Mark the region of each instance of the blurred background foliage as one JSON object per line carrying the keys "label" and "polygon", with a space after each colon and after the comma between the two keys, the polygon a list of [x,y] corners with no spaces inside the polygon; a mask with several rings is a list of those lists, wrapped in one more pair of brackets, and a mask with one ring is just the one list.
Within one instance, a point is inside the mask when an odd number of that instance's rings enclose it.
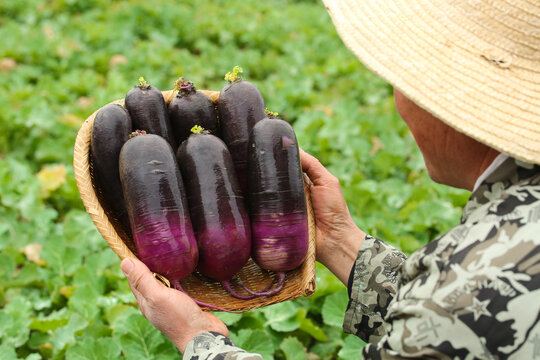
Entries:
{"label": "blurred background foliage", "polygon": [[[21,0],[0,2],[0,306],[0,359],[181,359],[173,345],[142,317],[119,267],[119,260],[96,231],[80,200],[73,173],[72,156],[76,134],[84,119],[104,104],[123,97],[141,75],[161,90],[171,89],[178,76],[184,76],[201,89],[219,90],[226,84],[222,76],[235,65],[243,66],[245,78],[259,86],[269,107],[293,124],[301,146],[321,160],[340,180],[352,214],[360,228],[410,253],[456,223],[468,193],[431,183],[424,169],[423,161],[407,129],[394,110],[391,87],[362,66],[340,41],[320,0],[279,0],[257,1],[233,0],[129,0]],[[356,359],[363,344],[358,338],[342,334],[341,325],[347,302],[346,288],[319,263],[317,270],[317,292],[312,296],[241,314],[218,314],[229,326],[233,341],[248,350],[262,353],[266,359]]]}

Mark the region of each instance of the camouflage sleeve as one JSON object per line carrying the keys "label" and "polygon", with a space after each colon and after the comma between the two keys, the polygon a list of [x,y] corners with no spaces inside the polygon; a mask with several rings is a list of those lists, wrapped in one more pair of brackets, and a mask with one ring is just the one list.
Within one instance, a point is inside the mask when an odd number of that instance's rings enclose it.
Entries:
{"label": "camouflage sleeve", "polygon": [[391,246],[373,237],[368,235],[364,240],[359,250],[352,272],[351,294],[342,329],[347,333],[355,334],[363,340],[372,343],[378,342],[387,332],[388,326],[384,319],[389,304],[395,295],[398,276],[402,264],[406,259],[405,255]]}
{"label": "camouflage sleeve", "polygon": [[263,360],[262,356],[258,354],[249,353],[235,346],[229,338],[217,332],[205,332],[198,335],[188,343],[183,356],[183,360]]}
{"label": "camouflage sleeve", "polygon": [[[393,303],[386,320],[391,324],[391,329],[378,343],[366,345],[362,350],[363,358],[368,359],[406,358],[411,359],[501,359],[508,357],[496,357],[491,354],[485,338],[479,337],[475,330],[459,319],[455,313],[450,312],[442,306],[431,300],[410,299],[398,301]],[[481,313],[488,314],[487,301],[477,301],[473,305],[474,317],[479,318]],[[498,334],[494,336],[502,343],[504,336]]]}

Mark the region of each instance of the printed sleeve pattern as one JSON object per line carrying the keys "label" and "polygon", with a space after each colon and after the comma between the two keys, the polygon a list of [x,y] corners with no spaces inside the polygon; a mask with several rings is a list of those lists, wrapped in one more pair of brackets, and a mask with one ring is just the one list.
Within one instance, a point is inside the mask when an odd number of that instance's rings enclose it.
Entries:
{"label": "printed sleeve pattern", "polygon": [[363,241],[358,253],[352,272],[351,294],[343,325],[344,332],[356,335],[366,342],[377,342],[388,331],[388,325],[384,319],[387,313],[387,308],[396,293],[397,283],[401,266],[406,259],[403,253],[378,239],[368,235]]}
{"label": "printed sleeve pattern", "polygon": [[509,159],[498,168],[472,195],[464,210],[461,223],[446,234],[434,240],[413,254],[402,266],[397,291],[384,319],[388,325],[386,334],[376,343],[367,344],[363,349],[364,359],[408,358],[427,359],[540,359],[540,247],[540,167]]}
{"label": "printed sleeve pattern", "polygon": [[186,347],[183,357],[184,360],[262,360],[262,355],[249,353],[235,346],[229,338],[217,332],[205,332],[196,336]]}

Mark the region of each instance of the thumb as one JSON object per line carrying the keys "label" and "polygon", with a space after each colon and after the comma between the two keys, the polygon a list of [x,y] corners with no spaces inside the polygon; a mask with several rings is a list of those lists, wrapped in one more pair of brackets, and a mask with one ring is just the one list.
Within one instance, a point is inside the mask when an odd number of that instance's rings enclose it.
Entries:
{"label": "thumb", "polygon": [[302,169],[308,176],[315,186],[323,186],[328,185],[329,182],[335,178],[320,162],[317,158],[307,153],[302,149],[300,147],[299,152]]}
{"label": "thumb", "polygon": [[161,290],[163,285],[155,279],[152,273],[144,263],[135,258],[127,258],[122,261],[120,266],[126,277],[135,295],[139,293],[145,298]]}

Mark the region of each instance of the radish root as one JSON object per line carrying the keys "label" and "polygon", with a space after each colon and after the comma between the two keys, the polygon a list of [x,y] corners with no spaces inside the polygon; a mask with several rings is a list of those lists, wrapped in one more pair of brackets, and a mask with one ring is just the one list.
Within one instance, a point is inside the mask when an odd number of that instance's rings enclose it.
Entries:
{"label": "radish root", "polygon": [[188,296],[196,303],[201,306],[204,306],[215,310],[222,311],[230,313],[239,313],[239,311],[234,311],[225,309],[217,306],[202,302],[193,298],[188,294],[185,291],[182,287],[179,280],[174,280],[172,284],[175,289],[182,292]]}

